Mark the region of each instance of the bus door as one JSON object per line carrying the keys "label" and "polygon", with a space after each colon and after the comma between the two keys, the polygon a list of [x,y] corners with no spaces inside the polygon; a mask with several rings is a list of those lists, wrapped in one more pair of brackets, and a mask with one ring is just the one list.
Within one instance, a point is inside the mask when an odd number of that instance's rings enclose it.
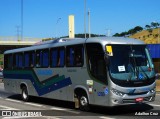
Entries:
{"label": "bus door", "polygon": [[86,44],[88,60],[88,67],[91,80],[93,80],[94,81],[93,86],[94,100],[95,104],[99,104],[99,105],[103,104],[107,104],[108,102],[106,101],[108,101],[106,97],[108,94],[108,89],[107,74],[106,63],[104,59],[104,52],[102,48],[101,44],[95,43],[88,43],[90,44]]}

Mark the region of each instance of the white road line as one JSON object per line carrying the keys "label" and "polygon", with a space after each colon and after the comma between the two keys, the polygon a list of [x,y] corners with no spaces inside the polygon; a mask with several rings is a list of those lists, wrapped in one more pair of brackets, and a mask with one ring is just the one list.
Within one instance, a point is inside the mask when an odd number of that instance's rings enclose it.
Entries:
{"label": "white road line", "polygon": [[41,105],[33,103],[25,102],[27,103],[23,103],[25,104],[35,106],[42,107],[44,105]]}
{"label": "white road line", "polygon": [[0,108],[4,108],[5,109],[0,109],[1,110],[19,110],[19,109],[6,106],[0,105]]}
{"label": "white road line", "polygon": [[69,110],[65,110],[65,112],[69,112],[75,114],[80,114],[80,112]]}
{"label": "white road line", "polygon": [[22,103],[22,101],[10,99],[9,100],[8,98],[4,100],[15,102]]}
{"label": "white road line", "polygon": [[62,111],[73,113],[76,114],[78,114],[81,112],[73,111],[68,109],[55,107],[53,107],[49,109],[53,110]]}
{"label": "white road line", "polygon": [[[38,117],[34,116],[36,117],[30,116],[23,117],[21,116],[17,116],[13,117],[4,117],[1,119],[21,119],[25,118],[23,119],[29,118],[33,118],[38,119],[36,118],[41,118],[41,117]],[[55,117],[51,116],[53,117],[49,116],[41,116],[43,117],[42,118],[51,119],[60,119],[62,118]]]}
{"label": "white road line", "polygon": [[148,105],[160,107],[160,105],[152,104],[150,104]]}
{"label": "white road line", "polygon": [[54,110],[62,111],[66,110],[66,109],[55,107],[53,107],[49,109]]}
{"label": "white road line", "polygon": [[114,118],[102,116],[98,118],[103,119],[116,119]]}

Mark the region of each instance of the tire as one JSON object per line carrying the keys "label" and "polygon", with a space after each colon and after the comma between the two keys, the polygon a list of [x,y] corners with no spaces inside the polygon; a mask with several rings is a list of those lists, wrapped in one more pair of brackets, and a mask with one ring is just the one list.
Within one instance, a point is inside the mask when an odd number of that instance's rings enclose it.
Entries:
{"label": "tire", "polygon": [[79,106],[80,110],[85,111],[89,111],[90,110],[89,103],[87,95],[82,94],[82,95],[79,96]]}
{"label": "tire", "polygon": [[22,100],[27,102],[29,98],[28,91],[26,86],[25,86],[23,87],[22,88],[22,93],[21,94]]}

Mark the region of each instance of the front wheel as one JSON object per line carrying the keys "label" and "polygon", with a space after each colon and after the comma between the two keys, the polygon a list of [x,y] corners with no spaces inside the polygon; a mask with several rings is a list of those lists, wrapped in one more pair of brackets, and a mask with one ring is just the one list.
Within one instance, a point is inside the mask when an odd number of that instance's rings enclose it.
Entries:
{"label": "front wheel", "polygon": [[28,96],[28,91],[26,86],[24,86],[23,88],[22,86],[22,91],[21,96],[23,101],[28,101],[29,95]]}
{"label": "front wheel", "polygon": [[89,111],[90,110],[89,106],[89,102],[87,96],[88,95],[81,95],[79,98],[79,104],[80,108],[79,106],[80,110],[85,111]]}

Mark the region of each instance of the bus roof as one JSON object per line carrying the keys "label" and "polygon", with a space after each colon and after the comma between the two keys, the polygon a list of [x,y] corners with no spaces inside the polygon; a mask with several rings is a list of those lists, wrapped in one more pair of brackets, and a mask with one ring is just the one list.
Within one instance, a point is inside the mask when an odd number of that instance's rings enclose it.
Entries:
{"label": "bus roof", "polygon": [[111,44],[127,44],[125,45],[133,44],[131,45],[136,44],[144,44],[144,42],[143,41],[131,38],[121,37],[95,37],[91,38],[71,38],[73,39],[69,38],[64,38],[53,40],[41,42],[36,43],[36,44],[29,47],[21,48],[5,51],[4,55],[5,54],[14,53],[16,52],[29,51],[41,49],[45,49],[53,47],[67,46],[69,45],[89,43],[101,43],[102,45]]}

